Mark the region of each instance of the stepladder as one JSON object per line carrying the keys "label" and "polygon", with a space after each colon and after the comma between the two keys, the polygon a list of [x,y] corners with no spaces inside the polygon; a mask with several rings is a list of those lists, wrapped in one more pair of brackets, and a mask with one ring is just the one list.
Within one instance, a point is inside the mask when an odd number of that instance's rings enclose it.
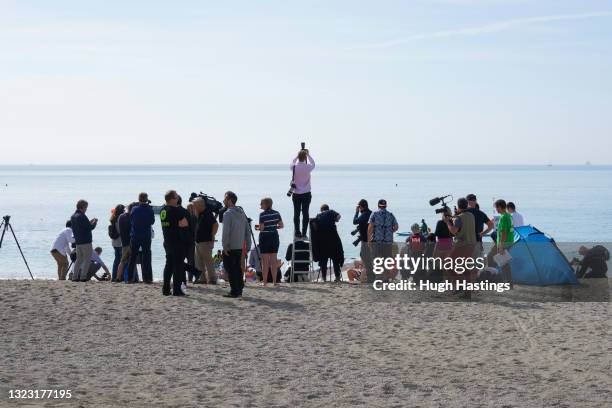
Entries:
{"label": "stepladder", "polygon": [[313,257],[311,240],[307,236],[297,237],[294,236],[292,245],[291,258],[291,267],[290,282],[304,282],[309,280],[309,277],[314,275]]}

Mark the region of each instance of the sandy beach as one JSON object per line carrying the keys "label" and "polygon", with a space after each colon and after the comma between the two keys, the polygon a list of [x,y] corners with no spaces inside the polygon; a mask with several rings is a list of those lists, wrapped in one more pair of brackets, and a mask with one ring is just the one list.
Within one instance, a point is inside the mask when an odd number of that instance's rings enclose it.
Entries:
{"label": "sandy beach", "polygon": [[[296,284],[275,289],[246,286],[244,300],[223,299],[223,287],[191,286],[188,298],[162,297],[159,284],[147,285],[11,280],[0,282],[0,304],[3,311],[0,372],[1,406],[161,407],[243,406],[254,407],[337,406],[409,406],[600,407],[612,405],[610,370],[611,362],[610,303],[457,302],[377,301],[371,290],[350,285]],[[9,389],[71,389],[71,400],[8,400]]]}

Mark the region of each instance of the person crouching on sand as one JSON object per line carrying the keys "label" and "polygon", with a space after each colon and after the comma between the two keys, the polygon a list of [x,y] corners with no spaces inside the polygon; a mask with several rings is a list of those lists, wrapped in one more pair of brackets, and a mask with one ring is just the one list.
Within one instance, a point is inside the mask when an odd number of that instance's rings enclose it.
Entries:
{"label": "person crouching on sand", "polygon": [[164,247],[166,254],[166,262],[163,275],[163,283],[162,292],[164,296],[170,295],[170,279],[173,283],[173,289],[172,294],[175,296],[185,296],[181,286],[185,280],[185,275],[184,260],[186,256],[186,247],[183,239],[185,232],[189,226],[184,209],[178,206],[178,195],[175,190],[170,190],[165,195],[165,204],[160,212],[160,217],[164,240]]}
{"label": "person crouching on sand", "polygon": [[272,277],[273,285],[277,287],[277,279],[276,266],[278,262],[279,237],[278,230],[284,227],[282,219],[279,213],[272,208],[273,200],[268,197],[261,199],[260,206],[263,211],[259,217],[259,250],[261,258],[262,275],[263,281],[263,286],[267,286],[268,280],[268,274],[272,271]]}

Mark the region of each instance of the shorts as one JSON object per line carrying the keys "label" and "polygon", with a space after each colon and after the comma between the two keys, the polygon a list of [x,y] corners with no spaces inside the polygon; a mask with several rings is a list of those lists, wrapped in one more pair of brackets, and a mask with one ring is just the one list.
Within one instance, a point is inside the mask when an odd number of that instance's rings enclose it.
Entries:
{"label": "shorts", "polygon": [[280,243],[279,242],[279,236],[277,232],[268,232],[260,233],[259,238],[259,251],[263,254],[278,253]]}
{"label": "shorts", "polygon": [[125,246],[123,247],[122,248],[121,258],[120,262],[124,264],[127,264],[129,261],[130,256],[131,252],[131,247],[129,246]]}

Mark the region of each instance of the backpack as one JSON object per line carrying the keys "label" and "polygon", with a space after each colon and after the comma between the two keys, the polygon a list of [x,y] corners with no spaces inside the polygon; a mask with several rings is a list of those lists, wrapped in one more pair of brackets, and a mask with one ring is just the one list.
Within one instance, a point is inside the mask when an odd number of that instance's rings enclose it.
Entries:
{"label": "backpack", "polygon": [[110,238],[114,240],[119,238],[120,236],[119,232],[117,230],[116,225],[116,221],[115,221],[108,226],[108,234]]}

